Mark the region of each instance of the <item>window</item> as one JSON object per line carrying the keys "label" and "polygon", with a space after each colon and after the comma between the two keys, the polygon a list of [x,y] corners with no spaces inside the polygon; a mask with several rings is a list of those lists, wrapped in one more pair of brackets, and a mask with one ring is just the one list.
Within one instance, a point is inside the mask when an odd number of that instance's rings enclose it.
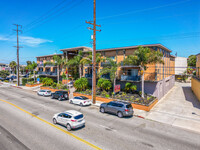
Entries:
{"label": "window", "polygon": [[123,104],[117,104],[117,107],[123,107]]}
{"label": "window", "polygon": [[110,58],[114,60],[115,60],[115,56],[110,56],[112,57],[108,57]]}
{"label": "window", "polygon": [[126,108],[132,108],[132,106],[133,105],[130,104],[126,105]]}
{"label": "window", "polygon": [[62,117],[64,115],[62,113],[58,115],[58,117]]}
{"label": "window", "polygon": [[81,114],[79,115],[74,117],[74,119],[79,119],[83,118],[83,114]]}
{"label": "window", "polygon": [[67,114],[63,114],[63,117],[66,118],[71,118],[71,116]]}
{"label": "window", "polygon": [[87,100],[88,98],[84,96],[80,96],[83,100]]}
{"label": "window", "polygon": [[113,106],[113,102],[110,102],[106,105],[110,106]]}

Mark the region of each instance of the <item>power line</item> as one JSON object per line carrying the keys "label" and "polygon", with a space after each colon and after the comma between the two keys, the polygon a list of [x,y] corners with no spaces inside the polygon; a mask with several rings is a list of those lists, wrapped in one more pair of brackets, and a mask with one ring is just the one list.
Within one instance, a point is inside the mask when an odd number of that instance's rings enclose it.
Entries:
{"label": "power line", "polygon": [[183,0],[185,1],[176,2],[164,5],[154,7],[143,9],[132,11],[127,12],[119,14],[109,16],[101,17],[97,18],[97,20],[102,20],[111,18],[116,17],[122,16],[135,13],[147,11],[161,8],[172,6],[187,2],[192,1],[190,0]]}
{"label": "power line", "polygon": [[[59,16],[67,11],[71,10],[73,8],[81,4],[84,0],[80,0],[80,2],[75,3],[70,7],[67,9],[63,11],[60,11],[67,6],[66,5],[62,7],[62,9],[60,9],[54,13],[42,19],[41,21],[37,22],[37,24],[24,32],[25,33],[43,24],[51,20],[56,19],[54,18]],[[61,13],[58,13],[59,12]]]}

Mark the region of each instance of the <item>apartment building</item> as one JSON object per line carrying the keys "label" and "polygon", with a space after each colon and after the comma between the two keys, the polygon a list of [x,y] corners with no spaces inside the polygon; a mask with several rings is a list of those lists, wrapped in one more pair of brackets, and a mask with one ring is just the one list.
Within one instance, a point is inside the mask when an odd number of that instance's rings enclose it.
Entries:
{"label": "apartment building", "polygon": [[57,77],[57,67],[54,63],[53,56],[56,55],[57,55],[61,57],[64,55],[62,54],[55,54],[51,55],[48,55],[35,57],[37,58],[37,67],[38,75],[50,77],[55,78]]}
{"label": "apartment building", "polygon": [[11,67],[10,69],[9,64],[0,63],[0,71],[5,70],[10,72],[11,71]]}
{"label": "apartment building", "polygon": [[[172,51],[160,44],[152,44],[150,45],[139,45],[141,46],[150,48],[150,50],[155,51],[159,51],[163,54],[163,58],[164,64],[151,64],[147,65],[147,70],[146,68],[144,76],[145,82],[145,92],[151,94],[155,96],[159,99],[163,97],[174,85],[175,81],[175,56],[169,55]],[[97,50],[98,54],[99,52],[103,58],[109,57],[116,61],[116,63],[120,63],[122,65],[118,68],[117,75],[117,84],[121,84],[121,88],[125,88],[125,84],[128,82],[131,82],[137,85],[139,91],[140,89],[141,91],[141,81],[140,68],[139,66],[127,65],[124,64],[123,61],[128,55],[133,55],[134,51],[138,49],[139,46],[131,46],[129,47],[125,47],[113,48]],[[83,70],[83,73],[85,77],[91,78],[92,76],[92,68],[87,66],[85,66]],[[97,72],[101,70],[103,66],[106,62],[101,62],[97,67]],[[102,77],[104,77],[109,78],[109,74]]]}
{"label": "apartment building", "polygon": [[[141,46],[150,48],[150,50],[155,51],[159,51],[163,54],[163,58],[164,64],[151,64],[147,65],[144,76],[145,80],[145,92],[151,94],[155,96],[159,99],[163,97],[174,85],[175,79],[175,57],[170,54],[171,50],[160,44],[151,44],[149,45],[139,45]],[[102,58],[110,57],[117,62],[121,64],[117,72],[117,84],[120,84],[122,90],[127,82],[131,82],[137,85],[137,89],[141,91],[141,79],[140,70],[139,66],[125,65],[122,61],[129,55],[133,55],[134,51],[138,49],[139,46],[132,46],[128,47],[124,47],[104,49],[97,50],[97,53],[100,53]],[[57,76],[57,66],[53,66],[45,65],[43,64],[52,64],[47,62],[53,62],[53,55],[47,55],[45,56],[41,56],[37,57],[38,68],[38,72],[40,75],[51,76]],[[62,49],[61,48],[62,54],[58,54],[59,56],[64,58],[68,61],[78,54],[79,51],[82,51],[84,53],[84,57],[87,57],[88,52],[92,51],[92,49],[88,47],[82,46],[83,47],[78,47]],[[82,69],[82,76],[88,78],[90,85],[92,81],[92,65],[85,65]],[[97,65],[97,74],[102,69],[106,62],[102,62]],[[74,65],[67,70],[69,76],[73,76]],[[101,76],[105,78],[109,78],[109,73],[108,75]]]}

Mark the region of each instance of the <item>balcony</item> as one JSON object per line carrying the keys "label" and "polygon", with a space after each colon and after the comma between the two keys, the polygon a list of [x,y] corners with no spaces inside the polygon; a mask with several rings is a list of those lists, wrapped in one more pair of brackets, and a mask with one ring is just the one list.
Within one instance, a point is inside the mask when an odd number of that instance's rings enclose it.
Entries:
{"label": "balcony", "polygon": [[141,76],[135,75],[137,76],[135,76],[121,75],[121,81],[140,81],[141,80]]}
{"label": "balcony", "polygon": [[37,63],[37,67],[43,67],[45,65],[43,63],[39,63],[38,65]]}
{"label": "balcony", "polygon": [[44,75],[53,76],[57,76],[57,73],[55,72],[44,72],[40,71],[39,70],[38,75]]}
{"label": "balcony", "polygon": [[123,68],[128,67],[138,67],[140,66],[129,64],[124,64],[124,62],[121,62],[121,67],[125,67]]}

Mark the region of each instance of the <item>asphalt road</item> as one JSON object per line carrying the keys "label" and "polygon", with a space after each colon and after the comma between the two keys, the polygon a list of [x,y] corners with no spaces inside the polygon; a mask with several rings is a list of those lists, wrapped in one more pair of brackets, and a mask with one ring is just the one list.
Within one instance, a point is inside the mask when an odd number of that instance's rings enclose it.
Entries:
{"label": "asphalt road", "polygon": [[[46,149],[51,150],[67,149],[82,150],[92,149],[119,150],[123,149],[128,150],[138,150],[136,149],[151,150],[153,149],[158,150],[200,150],[200,134],[153,121],[134,117],[128,118],[119,118],[113,115],[105,114],[101,114],[96,106],[82,107],[70,104],[68,101],[61,101],[53,100],[49,97],[38,96],[34,93],[12,87],[5,87],[0,84],[0,150],[9,149],[9,150],[24,149],[42,150]],[[72,109],[82,112],[85,116],[86,122],[86,127],[68,132],[66,128],[60,125],[52,126],[52,116],[56,113]],[[10,104],[6,103],[9,102],[19,107],[17,108]],[[11,142],[8,142],[8,137]],[[30,112],[29,115],[26,111]]]}

